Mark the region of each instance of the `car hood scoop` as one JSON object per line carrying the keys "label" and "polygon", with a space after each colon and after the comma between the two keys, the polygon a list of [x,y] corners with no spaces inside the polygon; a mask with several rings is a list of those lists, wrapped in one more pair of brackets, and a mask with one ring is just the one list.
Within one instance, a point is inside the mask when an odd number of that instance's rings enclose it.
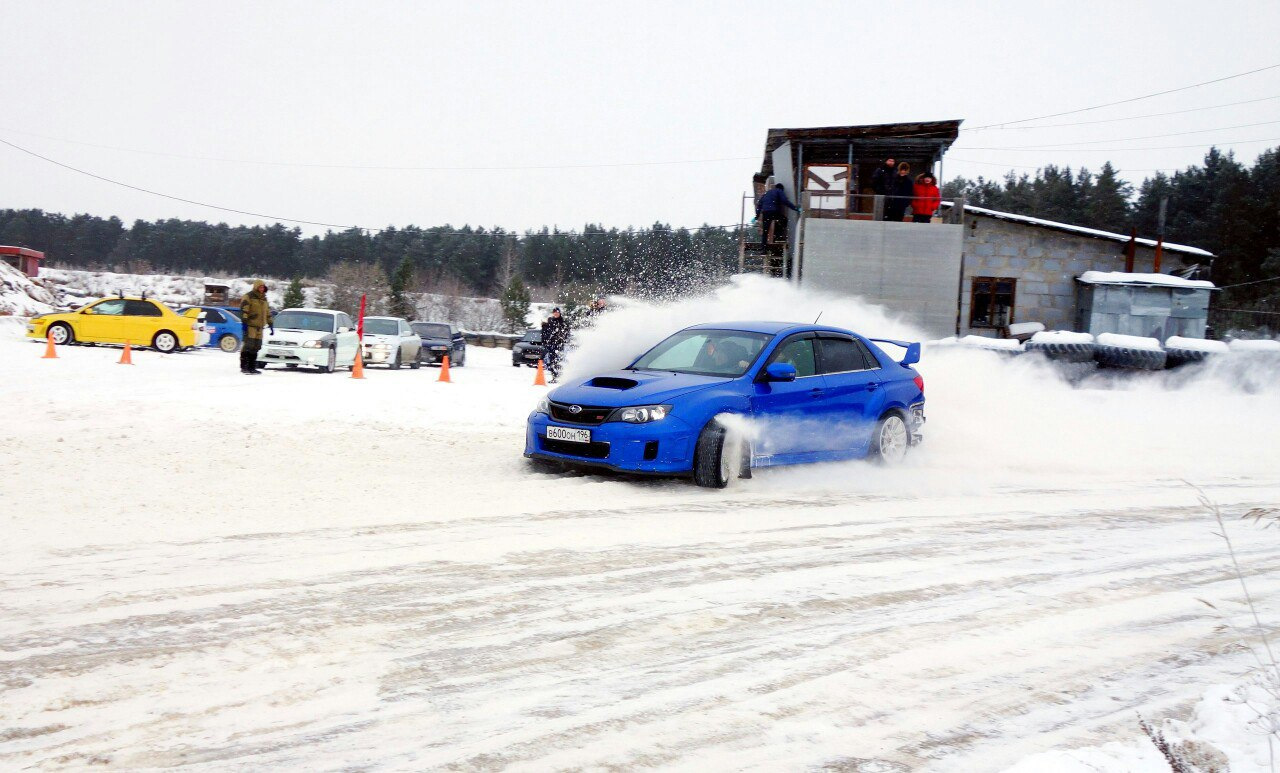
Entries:
{"label": "car hood scoop", "polygon": [[609,389],[620,390],[626,390],[638,386],[639,382],[634,379],[611,376],[600,376],[592,379],[586,383],[586,386]]}
{"label": "car hood scoop", "polygon": [[665,372],[639,371],[616,371],[595,376],[583,381],[564,385],[554,390],[550,397],[556,401],[591,406],[619,407],[652,403],[662,403],[681,395],[728,381],[724,378]]}

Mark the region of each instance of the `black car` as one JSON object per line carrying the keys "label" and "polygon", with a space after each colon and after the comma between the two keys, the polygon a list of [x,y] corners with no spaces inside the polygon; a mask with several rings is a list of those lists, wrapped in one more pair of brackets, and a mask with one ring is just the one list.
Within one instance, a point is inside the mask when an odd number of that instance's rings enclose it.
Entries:
{"label": "black car", "polygon": [[451,366],[465,366],[466,350],[466,343],[460,330],[450,324],[431,322],[412,322],[411,327],[421,340],[421,348],[419,354],[419,362],[440,364],[445,356],[449,356]]}
{"label": "black car", "polygon": [[515,343],[512,349],[512,367],[518,367],[523,364],[533,366],[543,357],[542,334],[540,329],[528,329],[521,339]]}

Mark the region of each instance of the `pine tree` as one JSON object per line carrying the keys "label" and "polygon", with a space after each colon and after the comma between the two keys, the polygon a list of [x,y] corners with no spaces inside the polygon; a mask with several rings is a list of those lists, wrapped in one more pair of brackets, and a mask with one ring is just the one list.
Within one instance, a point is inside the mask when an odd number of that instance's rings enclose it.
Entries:
{"label": "pine tree", "polygon": [[1133,194],[1132,186],[1118,176],[1117,172],[1110,162],[1105,162],[1092,185],[1082,196],[1083,212],[1082,223],[1090,227],[1117,232],[1123,232],[1130,217],[1130,200]]}
{"label": "pine tree", "polygon": [[504,324],[508,332],[516,332],[523,328],[526,323],[531,297],[529,292],[520,276],[514,275],[503,292],[500,301]]}
{"label": "pine tree", "polygon": [[407,290],[412,286],[414,274],[414,268],[412,260],[406,256],[400,262],[391,278],[390,285],[390,298],[389,309],[391,315],[413,321],[416,311],[415,305],[407,296]]}
{"label": "pine tree", "polygon": [[301,278],[295,277],[290,283],[284,295],[283,304],[285,308],[298,308],[306,305]]}

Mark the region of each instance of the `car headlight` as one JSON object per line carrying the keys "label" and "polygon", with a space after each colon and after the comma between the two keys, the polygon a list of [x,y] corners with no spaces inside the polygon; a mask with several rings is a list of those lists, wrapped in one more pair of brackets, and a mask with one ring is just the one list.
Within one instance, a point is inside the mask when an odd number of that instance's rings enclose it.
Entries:
{"label": "car headlight", "polygon": [[312,348],[316,349],[324,347],[323,341],[320,339],[313,339],[302,343],[301,346],[305,348]]}
{"label": "car headlight", "polygon": [[619,409],[613,415],[614,420],[638,424],[650,423],[664,419],[671,409],[671,405],[652,405],[648,406],[638,406]]}
{"label": "car headlight", "polygon": [[535,408],[535,412],[550,415],[550,403],[548,397],[542,397]]}

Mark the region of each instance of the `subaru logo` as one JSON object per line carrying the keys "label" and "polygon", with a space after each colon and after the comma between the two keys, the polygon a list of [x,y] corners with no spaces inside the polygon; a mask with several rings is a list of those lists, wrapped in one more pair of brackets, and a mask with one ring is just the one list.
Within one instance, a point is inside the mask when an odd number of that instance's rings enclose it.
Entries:
{"label": "subaru logo", "polygon": [[578,405],[571,405],[568,409],[571,414],[578,414],[582,411],[582,407]]}

